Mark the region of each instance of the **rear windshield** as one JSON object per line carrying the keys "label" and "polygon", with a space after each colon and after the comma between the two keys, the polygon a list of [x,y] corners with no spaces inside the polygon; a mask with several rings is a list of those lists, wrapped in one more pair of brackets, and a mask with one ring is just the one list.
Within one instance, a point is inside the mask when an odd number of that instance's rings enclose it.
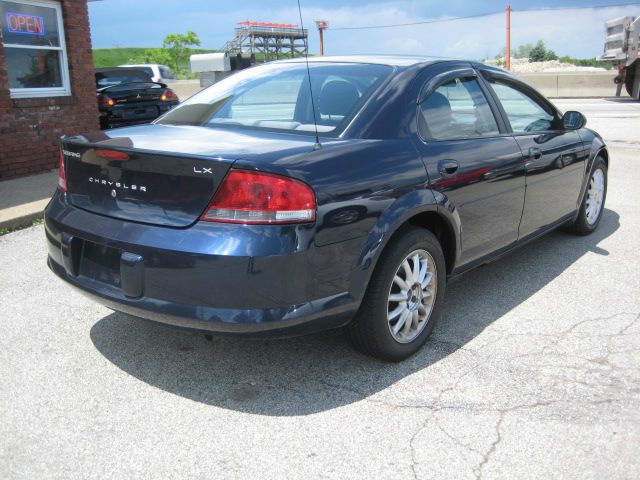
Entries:
{"label": "rear windshield", "polygon": [[[163,124],[231,128],[236,127],[314,132],[313,111],[307,69],[305,63],[277,63],[244,70],[225,79],[195,95],[159,119],[156,123]],[[326,134],[341,130],[361,108],[371,94],[391,72],[391,67],[383,65],[324,63],[309,63],[310,77],[319,134]]]}
{"label": "rear windshield", "polygon": [[137,66],[136,69],[143,71],[149,75],[151,77],[153,77],[154,76],[154,72],[152,68],[150,67],[141,66]]}
{"label": "rear windshield", "polygon": [[97,88],[101,88],[108,87],[125,83],[142,82],[150,82],[151,80],[149,75],[142,71],[124,71],[122,72],[114,71],[108,72],[96,72],[95,76],[96,78],[96,84]]}

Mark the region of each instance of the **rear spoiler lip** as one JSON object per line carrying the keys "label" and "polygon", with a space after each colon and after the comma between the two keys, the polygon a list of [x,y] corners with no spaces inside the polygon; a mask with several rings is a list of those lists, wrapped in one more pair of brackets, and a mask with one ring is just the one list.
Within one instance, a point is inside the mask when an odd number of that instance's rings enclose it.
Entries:
{"label": "rear spoiler lip", "polygon": [[236,158],[230,157],[224,157],[214,154],[195,154],[136,148],[122,146],[100,142],[86,142],[75,140],[69,136],[62,136],[59,141],[60,147],[71,152],[78,153],[74,148],[78,148],[83,150],[92,149],[112,150],[129,154],[139,154],[198,160],[217,160],[232,165],[243,158],[240,156]]}
{"label": "rear spoiler lip", "polygon": [[130,85],[160,85],[163,89],[169,88],[168,85],[160,82],[153,82],[150,81],[146,82],[134,82],[122,83],[106,87],[101,87],[103,88],[96,89],[97,93],[102,93],[112,88],[125,86]]}

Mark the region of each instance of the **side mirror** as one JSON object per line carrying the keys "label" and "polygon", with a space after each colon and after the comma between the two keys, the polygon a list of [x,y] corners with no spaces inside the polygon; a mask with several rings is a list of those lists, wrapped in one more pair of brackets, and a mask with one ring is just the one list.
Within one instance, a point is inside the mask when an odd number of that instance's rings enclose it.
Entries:
{"label": "side mirror", "polygon": [[563,126],[565,130],[577,130],[583,128],[586,124],[587,120],[580,112],[574,111],[567,111],[562,118],[563,122]]}

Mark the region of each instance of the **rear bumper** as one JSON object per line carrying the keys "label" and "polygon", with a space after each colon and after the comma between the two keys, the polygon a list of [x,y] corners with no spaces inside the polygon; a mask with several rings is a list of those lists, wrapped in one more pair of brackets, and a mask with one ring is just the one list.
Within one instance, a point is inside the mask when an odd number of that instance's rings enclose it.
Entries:
{"label": "rear bumper", "polygon": [[[335,267],[335,256],[349,257],[346,251],[353,249],[349,242],[318,248],[313,245],[312,228],[303,226],[246,226],[198,223],[187,229],[168,228],[118,220],[93,214],[67,204],[65,194],[56,193],[45,211],[45,228],[49,253],[48,265],[56,275],[107,307],[140,317],[172,325],[211,332],[246,334],[294,335],[338,327],[347,323],[357,310],[359,302],[348,293],[352,266]],[[104,255],[104,263],[89,269],[83,267],[89,246],[107,249],[116,255]],[[95,256],[100,264],[103,257]]]}

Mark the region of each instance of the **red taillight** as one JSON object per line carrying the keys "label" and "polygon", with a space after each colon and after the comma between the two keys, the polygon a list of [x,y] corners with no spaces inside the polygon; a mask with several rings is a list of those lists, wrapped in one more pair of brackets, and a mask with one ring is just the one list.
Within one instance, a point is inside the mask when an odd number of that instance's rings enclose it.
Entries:
{"label": "red taillight", "polygon": [[172,101],[177,99],[177,97],[174,92],[170,89],[167,89],[165,92],[161,97],[162,101]]}
{"label": "red taillight", "polygon": [[97,156],[103,158],[111,160],[125,161],[129,160],[129,156],[127,153],[116,151],[111,150],[97,149],[95,152]]}
{"label": "red taillight", "polygon": [[67,190],[67,186],[65,166],[64,155],[62,151],[60,151],[59,175],[58,183],[58,187],[59,187],[61,191],[66,192]]}
{"label": "red taillight", "polygon": [[207,209],[201,217],[203,221],[251,224],[272,224],[313,222],[316,217],[316,204],[314,192],[310,187],[301,182],[290,178],[277,175],[239,170],[231,170],[224,180]]}
{"label": "red taillight", "polygon": [[101,95],[99,96],[98,97],[98,102],[100,106],[114,106],[116,103],[116,101],[112,99],[105,95]]}

